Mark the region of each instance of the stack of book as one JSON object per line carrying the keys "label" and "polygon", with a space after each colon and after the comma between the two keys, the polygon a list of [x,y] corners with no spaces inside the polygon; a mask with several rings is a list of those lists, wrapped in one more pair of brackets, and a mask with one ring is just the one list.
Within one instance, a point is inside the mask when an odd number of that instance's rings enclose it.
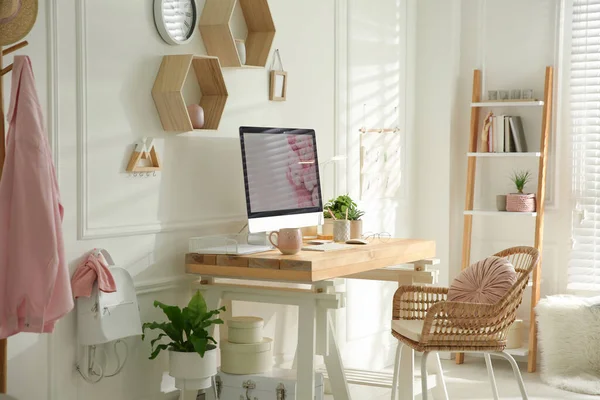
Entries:
{"label": "stack of book", "polygon": [[521,117],[517,116],[497,115],[499,116],[491,115],[491,124],[486,124],[487,132],[487,148],[483,147],[482,151],[501,153],[504,152],[528,152]]}

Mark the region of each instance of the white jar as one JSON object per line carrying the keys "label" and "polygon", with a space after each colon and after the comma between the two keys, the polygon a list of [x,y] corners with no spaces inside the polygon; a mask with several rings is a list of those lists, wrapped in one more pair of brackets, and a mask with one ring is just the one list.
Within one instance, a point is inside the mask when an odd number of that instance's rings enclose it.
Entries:
{"label": "white jar", "polygon": [[232,343],[245,344],[260,343],[263,339],[263,335],[264,319],[257,317],[242,316],[238,317],[233,317],[227,321],[228,329],[228,341]]}
{"label": "white jar", "polygon": [[273,365],[272,339],[268,338],[264,338],[260,343],[246,344],[239,344],[226,341],[221,341],[221,371],[226,373],[239,375],[264,373],[271,370]]}

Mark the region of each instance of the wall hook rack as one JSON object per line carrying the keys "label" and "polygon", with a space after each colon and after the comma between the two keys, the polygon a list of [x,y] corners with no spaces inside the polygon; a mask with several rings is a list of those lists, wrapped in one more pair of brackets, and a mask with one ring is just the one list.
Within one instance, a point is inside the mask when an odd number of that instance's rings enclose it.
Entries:
{"label": "wall hook rack", "polygon": [[[162,167],[153,139],[144,138],[137,142],[133,151],[126,169],[127,172],[133,173],[134,176],[140,175],[141,177],[144,172],[149,177],[151,172],[156,177],[156,172],[161,170]],[[141,160],[150,160],[151,164],[150,166],[142,166],[138,165]]]}

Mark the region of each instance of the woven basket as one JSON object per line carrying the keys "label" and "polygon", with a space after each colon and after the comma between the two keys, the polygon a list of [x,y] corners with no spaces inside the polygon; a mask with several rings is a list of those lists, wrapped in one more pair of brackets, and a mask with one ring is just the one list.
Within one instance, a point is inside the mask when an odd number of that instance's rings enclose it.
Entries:
{"label": "woven basket", "polygon": [[536,203],[535,194],[531,193],[527,194],[512,193],[507,195],[506,208],[507,212],[536,212]]}

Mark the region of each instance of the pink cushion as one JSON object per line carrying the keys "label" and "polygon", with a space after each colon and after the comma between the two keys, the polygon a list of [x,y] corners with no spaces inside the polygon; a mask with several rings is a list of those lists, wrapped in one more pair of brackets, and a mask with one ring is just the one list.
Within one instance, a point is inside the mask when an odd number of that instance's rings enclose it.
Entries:
{"label": "pink cushion", "polygon": [[486,303],[493,304],[500,300],[511,288],[517,280],[517,276],[513,266],[506,258],[492,256],[477,262],[461,272],[461,274],[452,282],[447,297],[448,301],[452,301],[478,303]]}

